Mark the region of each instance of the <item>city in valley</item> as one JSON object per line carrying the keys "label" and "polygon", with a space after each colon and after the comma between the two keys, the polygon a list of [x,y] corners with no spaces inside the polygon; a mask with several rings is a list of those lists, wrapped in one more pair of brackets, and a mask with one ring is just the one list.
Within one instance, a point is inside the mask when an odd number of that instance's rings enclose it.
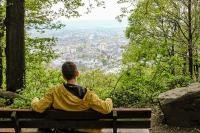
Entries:
{"label": "city in valley", "polygon": [[54,60],[50,63],[50,67],[59,67],[64,61],[69,60],[75,62],[81,70],[94,69],[100,69],[107,72],[116,72],[120,69],[122,56],[123,51],[128,42],[128,41],[125,37],[125,26],[121,24],[114,24],[120,22],[114,22],[96,23],[92,23],[89,22],[85,23],[75,23],[67,25],[62,29],[50,34],[58,38],[57,44],[54,48],[59,57]]}

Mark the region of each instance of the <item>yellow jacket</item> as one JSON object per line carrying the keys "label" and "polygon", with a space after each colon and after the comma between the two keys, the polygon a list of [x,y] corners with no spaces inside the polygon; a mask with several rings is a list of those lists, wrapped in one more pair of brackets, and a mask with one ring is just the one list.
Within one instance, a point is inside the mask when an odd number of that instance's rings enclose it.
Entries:
{"label": "yellow jacket", "polygon": [[113,104],[111,99],[109,98],[108,98],[105,100],[100,99],[94,92],[87,89],[87,91],[83,98],[84,99],[81,99],[73,94],[65,88],[64,84],[57,86],[49,90],[42,99],[38,100],[33,100],[31,104],[33,110],[40,113],[44,112],[47,108],[52,107],[55,109],[58,109],[66,111],[81,111],[86,110],[90,108],[101,113],[106,114],[111,112],[113,108]]}

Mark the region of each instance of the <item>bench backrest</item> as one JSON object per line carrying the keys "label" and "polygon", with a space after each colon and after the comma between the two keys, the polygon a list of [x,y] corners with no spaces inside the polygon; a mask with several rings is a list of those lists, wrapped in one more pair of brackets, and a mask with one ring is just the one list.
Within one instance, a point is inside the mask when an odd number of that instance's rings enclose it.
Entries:
{"label": "bench backrest", "polygon": [[48,110],[43,113],[38,113],[33,111],[29,109],[0,109],[0,128],[5,128],[3,127],[12,128],[18,126],[18,127],[23,128],[113,128],[117,127],[118,128],[150,128],[151,126],[151,109],[147,108],[141,109],[130,108],[126,109],[122,108],[115,109],[110,113],[105,115],[91,110],[79,112],[62,111],[58,110]]}

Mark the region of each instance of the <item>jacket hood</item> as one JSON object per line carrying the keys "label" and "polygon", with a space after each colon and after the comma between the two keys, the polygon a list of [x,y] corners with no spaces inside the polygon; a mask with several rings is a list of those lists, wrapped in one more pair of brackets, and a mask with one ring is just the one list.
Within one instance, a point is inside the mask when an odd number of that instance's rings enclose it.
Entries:
{"label": "jacket hood", "polygon": [[78,85],[70,84],[63,84],[65,88],[66,89],[74,95],[81,99],[83,99],[87,91],[86,88],[83,87]]}

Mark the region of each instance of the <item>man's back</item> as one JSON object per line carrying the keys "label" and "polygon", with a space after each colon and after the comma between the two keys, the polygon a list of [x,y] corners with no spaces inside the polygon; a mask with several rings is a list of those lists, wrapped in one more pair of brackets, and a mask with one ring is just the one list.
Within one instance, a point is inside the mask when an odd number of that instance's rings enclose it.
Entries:
{"label": "man's back", "polygon": [[90,108],[99,112],[106,114],[112,111],[112,107],[113,107],[111,99],[101,100],[94,92],[77,85],[71,85],[61,84],[49,90],[41,100],[32,102],[32,108],[37,112],[42,112],[46,110],[47,108],[52,107],[56,109],[58,109],[66,111],[81,111],[86,110]]}

